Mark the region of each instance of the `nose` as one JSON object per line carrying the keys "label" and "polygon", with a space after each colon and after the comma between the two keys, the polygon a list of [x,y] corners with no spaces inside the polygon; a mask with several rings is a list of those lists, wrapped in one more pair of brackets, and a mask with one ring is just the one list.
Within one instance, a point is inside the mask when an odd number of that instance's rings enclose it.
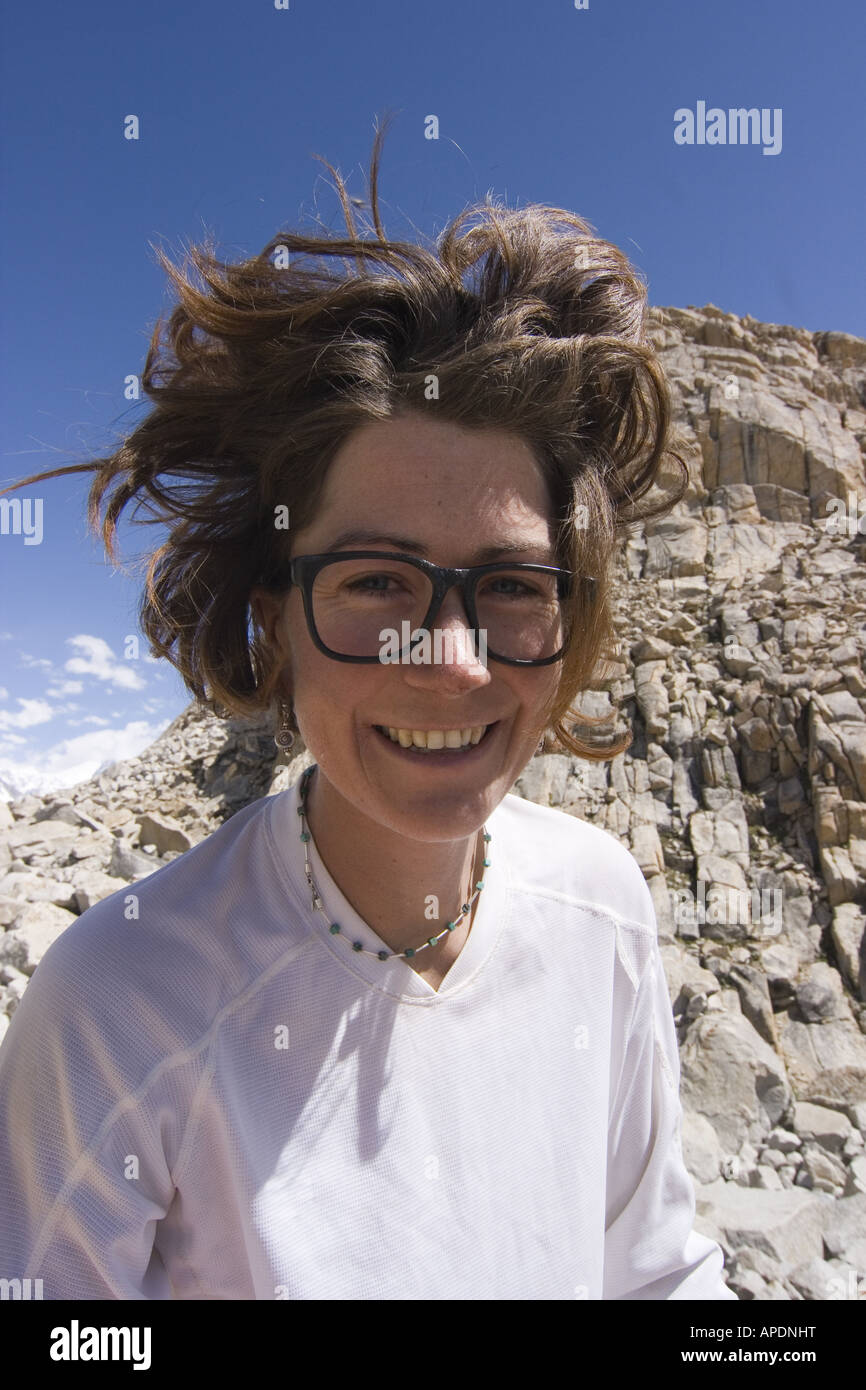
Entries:
{"label": "nose", "polygon": [[461,695],[472,689],[489,683],[491,677],[487,668],[485,634],[483,638],[471,628],[461,592],[455,585],[447,592],[424,643],[428,659],[425,663],[401,665],[398,669],[404,672],[409,683],[419,688],[435,688],[444,694]]}

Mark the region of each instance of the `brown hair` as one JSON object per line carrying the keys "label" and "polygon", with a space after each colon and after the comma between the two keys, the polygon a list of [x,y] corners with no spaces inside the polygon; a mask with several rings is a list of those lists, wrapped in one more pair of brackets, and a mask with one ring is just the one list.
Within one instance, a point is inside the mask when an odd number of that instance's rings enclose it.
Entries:
{"label": "brown hair", "polygon": [[[684,494],[689,474],[670,445],[670,398],[663,372],[646,337],[646,285],[624,255],[578,215],[542,204],[511,210],[487,199],[453,219],[433,249],[385,238],[378,209],[378,167],[386,124],[376,131],[370,167],[370,201],[376,237],[360,238],[343,180],[330,164],[347,223],[348,238],[280,232],[258,256],[234,265],[219,260],[209,239],[189,253],[205,284],[203,290],[154,248],[178,295],[164,342],[161,316],[151,337],[141,383],[155,407],[111,456],[30,476],[14,487],[73,472],[95,472],[88,499],[88,520],[114,562],[116,521],[130,499],[169,525],[169,538],[150,555],[138,617],[154,654],[170,659],[195,697],[219,714],[255,715],[275,704],[281,662],[268,645],[249,600],[254,587],[277,588],[289,550],[288,533],[275,525],[275,508],[288,507],[293,531],[312,519],[329,464],[348,434],[368,420],[386,420],[411,408],[468,428],[488,426],[515,431],[533,448],[547,478],[555,511],[558,563],[582,575],[567,603],[572,632],[547,726],[565,750],[598,760],[624,750],[631,735],[604,746],[578,738],[572,725],[597,723],[571,709],[613,639],[609,569],[618,539],[631,523],[666,512]],[[652,504],[645,500],[669,459],[680,471],[679,487]],[[430,375],[439,380],[436,399],[428,399]],[[108,487],[113,487],[102,522],[99,511]],[[325,258],[344,258],[342,274]]]}

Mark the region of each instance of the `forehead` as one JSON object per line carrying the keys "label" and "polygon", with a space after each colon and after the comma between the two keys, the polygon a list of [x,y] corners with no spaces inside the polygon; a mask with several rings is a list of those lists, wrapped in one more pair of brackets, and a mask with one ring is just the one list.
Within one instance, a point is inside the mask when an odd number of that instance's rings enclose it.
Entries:
{"label": "forehead", "polygon": [[415,415],[362,425],[342,445],[330,466],[314,519],[304,531],[304,537],[328,549],[349,545],[377,547],[387,536],[400,550],[410,547],[446,562],[443,550],[474,555],[530,547],[551,550],[551,501],[544,473],[528,442],[514,433],[498,430],[468,430],[454,424]]}

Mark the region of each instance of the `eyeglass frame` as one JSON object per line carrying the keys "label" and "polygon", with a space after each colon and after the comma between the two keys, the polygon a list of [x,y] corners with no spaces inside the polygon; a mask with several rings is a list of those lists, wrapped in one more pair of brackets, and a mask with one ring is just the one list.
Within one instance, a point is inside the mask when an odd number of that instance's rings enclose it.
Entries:
{"label": "eyeglass frame", "polygon": [[[515,570],[550,573],[563,577],[565,592],[558,597],[570,597],[571,580],[578,572],[555,566],[516,562],[512,563],[501,561],[473,567],[446,567],[408,554],[367,550],[347,550],[321,553],[294,557],[288,564],[289,587],[296,586],[301,589],[308,631],[316,647],[330,659],[353,663],[373,664],[380,661],[380,656],[355,656],[336,652],[326,646],[317,631],[313,614],[312,591],[314,581],[320,570],[330,563],[345,559],[364,559],[397,560],[411,564],[427,575],[433,586],[432,600],[424,619],[413,631],[429,632],[431,624],[439,612],[447,592],[455,585],[459,587],[464,607],[472,629],[477,632],[479,628],[475,603],[475,590],[481,577],[490,572],[500,570]],[[553,656],[536,659],[507,658],[487,649],[487,655],[498,662],[520,666],[546,666],[563,659],[569,645],[567,641]],[[581,576],[594,583],[594,576]],[[412,638],[409,645],[421,640]]]}

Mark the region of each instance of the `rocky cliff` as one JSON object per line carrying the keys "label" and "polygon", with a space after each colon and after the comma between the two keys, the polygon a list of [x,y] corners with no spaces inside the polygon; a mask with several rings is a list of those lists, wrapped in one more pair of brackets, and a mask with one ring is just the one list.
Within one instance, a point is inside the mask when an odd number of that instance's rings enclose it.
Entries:
{"label": "rocky cliff", "polygon": [[[816,333],[739,318],[709,307],[653,310],[652,332],[673,388],[677,420],[688,445],[692,485],[673,515],[637,529],[623,551],[618,578],[620,651],[582,702],[587,714],[610,711],[636,735],[628,752],[600,765],[551,752],[534,757],[513,791],[604,826],[632,849],[652,890],[680,1051],[683,1153],[697,1190],[697,1226],[721,1241],[730,1285],[742,1299],[846,1299],[866,1296],[866,686],[862,667],[866,640],[866,342],[841,333]],[[0,1030],[51,940],[89,905],[178,855],[250,801],[288,786],[311,760],[303,748],[288,765],[276,758],[269,725],[218,721],[191,704],[145,754],[63,794],[0,805]]]}

